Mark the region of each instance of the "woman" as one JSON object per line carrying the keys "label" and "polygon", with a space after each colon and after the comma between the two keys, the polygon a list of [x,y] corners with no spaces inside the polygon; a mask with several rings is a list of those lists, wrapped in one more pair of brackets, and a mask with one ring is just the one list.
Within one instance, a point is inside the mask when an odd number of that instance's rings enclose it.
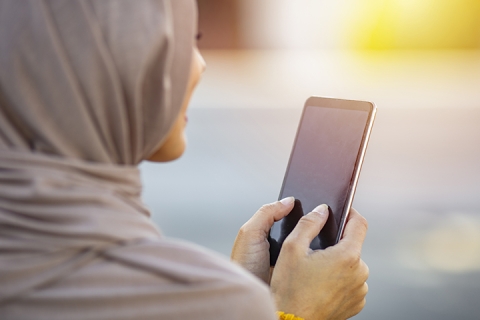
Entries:
{"label": "woman", "polygon": [[[204,63],[194,45],[196,10],[193,0],[90,1],[0,0],[0,319],[276,319],[275,309],[307,319],[346,319],[363,309],[368,269],[359,256],[366,229],[365,220],[353,210],[343,240],[337,245],[324,251],[312,252],[307,248],[310,241],[326,221],[325,205],[305,216],[286,241],[270,280],[267,233],[272,223],[286,215],[292,207],[294,199],[288,198],[262,207],[240,230],[231,257],[240,267],[196,245],[170,240],[161,236],[140,199],[141,187],[137,166],[142,160],[167,161],[178,158],[185,149],[184,130],[188,101],[204,67]],[[258,278],[270,284],[271,291]]]}

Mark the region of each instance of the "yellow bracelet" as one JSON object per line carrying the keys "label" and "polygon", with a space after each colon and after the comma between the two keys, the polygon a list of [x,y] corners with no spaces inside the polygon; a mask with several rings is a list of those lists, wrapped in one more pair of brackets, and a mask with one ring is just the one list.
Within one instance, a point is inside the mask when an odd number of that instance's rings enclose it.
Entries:
{"label": "yellow bracelet", "polygon": [[284,312],[278,311],[277,314],[279,318],[279,320],[305,320],[302,318],[294,316],[296,315],[290,314],[285,314]]}

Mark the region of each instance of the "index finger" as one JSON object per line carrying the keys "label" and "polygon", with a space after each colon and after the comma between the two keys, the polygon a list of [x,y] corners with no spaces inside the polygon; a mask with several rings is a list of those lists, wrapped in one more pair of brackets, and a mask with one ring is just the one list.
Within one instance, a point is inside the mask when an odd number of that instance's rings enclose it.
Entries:
{"label": "index finger", "polygon": [[365,239],[368,226],[367,220],[356,211],[355,209],[351,208],[344,231],[342,239],[339,241],[339,245],[346,246],[359,252],[361,252],[362,246]]}

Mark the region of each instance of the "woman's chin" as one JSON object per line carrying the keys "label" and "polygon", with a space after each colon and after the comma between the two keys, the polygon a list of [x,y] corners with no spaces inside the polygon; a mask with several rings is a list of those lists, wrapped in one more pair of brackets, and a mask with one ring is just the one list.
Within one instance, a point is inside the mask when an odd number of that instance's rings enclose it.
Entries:
{"label": "woman's chin", "polygon": [[186,147],[186,143],[185,139],[180,143],[175,144],[175,146],[163,146],[153,154],[147,159],[148,161],[157,162],[166,162],[173,161],[179,158],[184,154]]}

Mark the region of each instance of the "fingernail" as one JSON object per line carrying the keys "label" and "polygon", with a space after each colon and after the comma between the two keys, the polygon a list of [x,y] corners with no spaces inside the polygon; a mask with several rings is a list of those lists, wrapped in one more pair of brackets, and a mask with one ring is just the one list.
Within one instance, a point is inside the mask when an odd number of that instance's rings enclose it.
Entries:
{"label": "fingernail", "polygon": [[328,206],[325,204],[321,204],[323,205],[320,205],[313,209],[312,211],[317,213],[321,215],[327,215],[328,213]]}
{"label": "fingernail", "polygon": [[287,197],[279,201],[283,204],[283,205],[288,206],[294,202],[295,198],[293,197]]}

